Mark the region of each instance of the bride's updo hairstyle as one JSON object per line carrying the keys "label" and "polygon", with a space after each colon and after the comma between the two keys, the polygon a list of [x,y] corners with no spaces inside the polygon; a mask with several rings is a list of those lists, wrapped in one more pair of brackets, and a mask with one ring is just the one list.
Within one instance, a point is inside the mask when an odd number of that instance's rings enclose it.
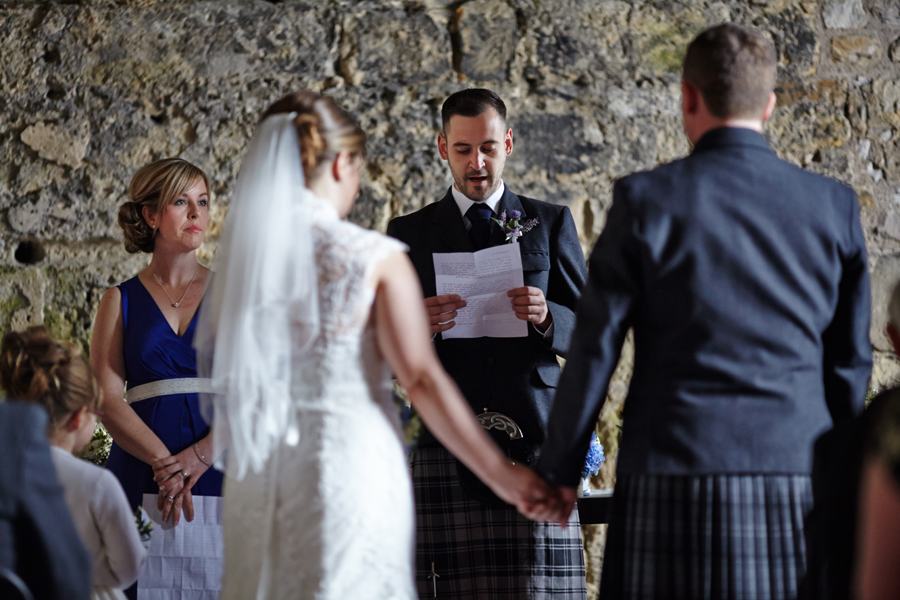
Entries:
{"label": "bride's updo hairstyle", "polygon": [[101,387],[75,345],[54,340],[42,326],[33,326],[24,331],[7,333],[0,342],[0,383],[7,399],[38,403],[48,412],[50,430],[63,424],[70,415],[84,407],[93,410],[99,408],[102,398]]}
{"label": "bride's updo hairstyle", "polygon": [[120,206],[118,214],[118,223],[123,232],[126,251],[130,253],[144,252],[153,253],[156,230],[148,225],[142,214],[142,209],[147,206],[158,215],[201,179],[210,192],[209,179],[201,169],[180,158],[168,158],[155,161],[141,168],[132,178],[128,191],[129,200]]}
{"label": "bride's updo hairstyle", "polygon": [[343,151],[349,152],[351,156],[365,158],[366,152],[366,136],[356,120],[336,103],[333,98],[310,91],[301,91],[286,95],[271,105],[264,113],[261,120],[271,115],[297,113],[294,123],[298,136],[304,175],[307,182],[313,181],[318,177],[320,169],[331,162]]}

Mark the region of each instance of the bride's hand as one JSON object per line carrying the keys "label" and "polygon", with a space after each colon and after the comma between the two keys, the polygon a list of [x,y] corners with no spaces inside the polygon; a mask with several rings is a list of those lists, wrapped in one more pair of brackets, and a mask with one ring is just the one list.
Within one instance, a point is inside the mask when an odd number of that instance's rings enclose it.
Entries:
{"label": "bride's hand", "polygon": [[556,492],[554,488],[548,484],[531,470],[521,465],[507,463],[502,472],[492,483],[492,489],[498,497],[517,508],[520,513],[529,518],[536,519],[543,515],[542,508],[552,502],[551,498]]}

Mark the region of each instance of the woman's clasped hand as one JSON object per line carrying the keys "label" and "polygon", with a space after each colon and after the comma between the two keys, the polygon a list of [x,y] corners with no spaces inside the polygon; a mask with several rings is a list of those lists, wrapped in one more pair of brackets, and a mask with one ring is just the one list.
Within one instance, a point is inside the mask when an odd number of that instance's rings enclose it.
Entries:
{"label": "woman's clasped hand", "polygon": [[193,500],[190,490],[203,474],[209,469],[209,465],[202,461],[192,445],[177,454],[157,459],[152,465],[154,479],[159,485],[159,491],[157,501],[157,508],[161,511],[165,523],[171,515],[173,525],[177,525],[181,518],[182,512],[188,521],[192,521],[194,517]]}

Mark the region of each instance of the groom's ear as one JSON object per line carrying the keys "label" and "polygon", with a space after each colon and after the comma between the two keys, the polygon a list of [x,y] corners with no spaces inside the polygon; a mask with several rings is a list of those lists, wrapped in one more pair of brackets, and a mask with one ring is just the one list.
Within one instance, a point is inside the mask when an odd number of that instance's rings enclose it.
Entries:
{"label": "groom's ear", "polygon": [[700,99],[700,92],[694,85],[686,81],[682,81],[681,85],[682,97],[682,110],[684,115],[693,115],[697,113],[699,109]]}
{"label": "groom's ear", "polygon": [[766,107],[762,115],[761,120],[764,122],[768,120],[772,115],[774,111],[776,105],[777,97],[774,91],[770,92]]}
{"label": "groom's ear", "polygon": [[437,138],[438,144],[439,154],[444,161],[448,160],[448,144],[446,139],[443,133],[439,133]]}

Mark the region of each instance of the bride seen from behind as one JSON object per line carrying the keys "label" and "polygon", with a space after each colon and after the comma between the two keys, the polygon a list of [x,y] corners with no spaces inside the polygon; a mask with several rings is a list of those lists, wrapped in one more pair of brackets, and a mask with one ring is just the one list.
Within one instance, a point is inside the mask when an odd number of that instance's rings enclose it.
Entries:
{"label": "bride seen from behind", "polygon": [[399,241],[344,221],[358,195],[366,138],[356,121],[328,96],[299,91],[275,102],[264,114],[245,157],[218,250],[216,273],[203,307],[195,341],[200,371],[212,377],[215,394],[208,396],[216,446],[227,447],[224,512],[225,562],[222,598],[413,598],[414,513],[411,488],[397,412],[390,398],[390,372],[404,385],[414,406],[438,439],[503,499],[524,511],[551,492],[528,468],[508,462],[488,438],[435,355],[416,274]]}

